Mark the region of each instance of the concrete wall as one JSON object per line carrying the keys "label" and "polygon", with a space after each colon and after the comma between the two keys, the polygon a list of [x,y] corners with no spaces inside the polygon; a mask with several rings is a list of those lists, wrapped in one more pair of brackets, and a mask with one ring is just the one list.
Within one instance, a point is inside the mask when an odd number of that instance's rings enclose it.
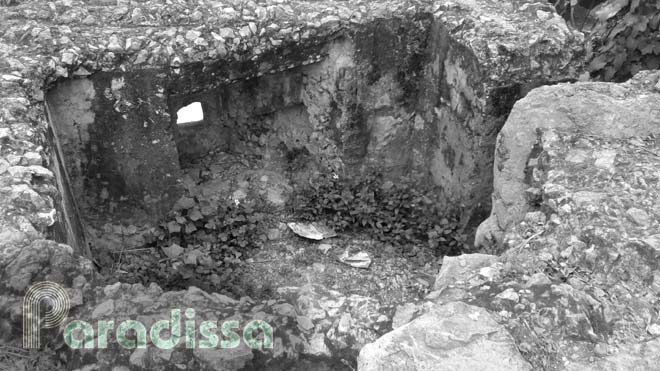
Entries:
{"label": "concrete wall", "polygon": [[166,105],[166,98],[162,85],[163,77],[154,72],[147,72],[131,74],[111,74],[101,73],[85,78],[71,79],[61,82],[48,92],[46,98],[50,111],[51,126],[60,148],[68,174],[72,193],[78,200],[80,211],[86,221],[95,223],[109,222],[125,224],[140,224],[162,217],[180,195],[179,179],[180,175],[178,155],[171,131],[171,124]]}

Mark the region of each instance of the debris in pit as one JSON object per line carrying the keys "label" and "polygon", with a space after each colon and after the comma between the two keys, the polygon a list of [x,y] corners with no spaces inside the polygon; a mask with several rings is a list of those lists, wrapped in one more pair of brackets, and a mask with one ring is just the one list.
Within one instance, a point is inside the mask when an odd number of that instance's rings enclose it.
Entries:
{"label": "debris in pit", "polygon": [[317,240],[321,240],[329,238],[336,237],[337,233],[329,227],[322,225],[318,223],[301,223],[291,222],[286,225],[297,235],[308,239]]}
{"label": "debris in pit", "polygon": [[371,259],[368,254],[369,253],[363,252],[359,252],[351,256],[348,249],[339,257],[339,261],[343,263],[351,266],[355,268],[368,269],[371,264]]}

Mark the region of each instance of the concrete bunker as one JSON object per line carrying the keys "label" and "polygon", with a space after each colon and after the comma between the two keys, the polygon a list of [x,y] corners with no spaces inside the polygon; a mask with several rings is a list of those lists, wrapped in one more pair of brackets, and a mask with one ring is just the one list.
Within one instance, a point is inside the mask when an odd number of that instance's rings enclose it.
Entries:
{"label": "concrete bunker", "polygon": [[[375,169],[394,182],[402,176],[414,178],[418,187],[432,190],[449,214],[459,215],[463,230],[468,234],[485,218],[490,205],[492,156],[496,134],[514,100],[484,94],[482,76],[474,55],[450,39],[446,30],[430,17],[421,14],[417,20],[379,20],[353,35],[341,35],[325,43],[303,47],[289,52],[295,63],[278,64],[276,53],[268,63],[198,63],[170,68],[95,73],[59,81],[45,95],[53,136],[52,145],[61,155],[60,185],[72,200],[62,207],[69,244],[87,243],[100,264],[111,264],[127,250],[145,248],[153,239],[153,233],[172,211],[179,212],[192,202],[243,202],[253,196],[279,218],[287,217],[287,202],[312,175],[321,173],[350,178],[363,176]],[[190,107],[198,110],[196,117],[179,120]],[[176,230],[200,229],[192,223]]]}

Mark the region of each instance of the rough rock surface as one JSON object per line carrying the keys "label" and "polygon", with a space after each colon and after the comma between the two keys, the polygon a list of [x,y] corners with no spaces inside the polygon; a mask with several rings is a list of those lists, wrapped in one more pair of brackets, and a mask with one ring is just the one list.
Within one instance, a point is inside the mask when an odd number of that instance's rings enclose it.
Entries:
{"label": "rough rock surface", "polygon": [[[564,84],[536,89],[516,104],[500,138],[498,149],[498,179],[511,181],[496,185],[496,196],[515,187],[519,192],[506,209],[501,204],[496,217],[511,221],[502,235],[505,253],[484,267],[484,256],[465,256],[463,267],[475,266],[471,273],[462,269],[457,279],[435,285],[437,289],[418,305],[419,313],[430,313],[439,305],[460,302],[484,309],[509,331],[523,357],[536,369],[595,370],[652,370],[657,368],[659,339],[659,253],[660,211],[658,207],[660,176],[660,128],[657,108],[660,101],[660,72],[642,72],[625,84],[601,83]],[[401,344],[408,335],[399,329],[363,349],[359,362],[366,369],[380,357],[391,357],[393,362],[409,360],[411,369],[425,364],[425,358],[414,359],[402,352],[371,353],[373,349],[390,349],[387,344]],[[446,271],[455,270],[457,258],[452,258]],[[434,332],[422,330],[415,335],[421,338]],[[527,188],[531,199],[522,198]],[[432,354],[445,354],[436,348]]]}
{"label": "rough rock surface", "polygon": [[[642,137],[659,134],[660,112],[658,108],[658,95],[648,93],[656,88],[648,81],[641,77],[619,85],[604,85],[596,83],[582,83],[574,85],[547,86],[535,90],[518,102],[498,136],[498,144],[495,157],[493,204],[491,216],[481,224],[475,241],[477,245],[502,242],[502,232],[522,221],[531,204],[537,203],[542,191],[539,187],[532,187],[531,181],[535,176],[534,169],[543,166],[537,155],[542,142],[538,131],[551,128],[564,129],[571,128],[602,139],[618,139],[636,136]],[[598,159],[593,166],[613,170],[616,152],[605,151],[596,155]],[[582,163],[589,159],[587,152],[573,149],[571,162]]]}
{"label": "rough rock surface", "polygon": [[[68,288],[74,305],[71,316],[134,316],[161,317],[165,305],[195,305],[199,312],[210,315],[217,306],[223,314],[242,313],[244,307],[229,300],[218,305],[218,297],[191,289],[184,293],[161,293],[157,286],[98,287],[80,213],[87,208],[76,171],[88,170],[90,188],[113,216],[139,217],[160,215],[177,200],[180,185],[172,179],[178,177],[173,143],[177,137],[167,128],[171,110],[165,101],[167,93],[192,93],[191,86],[213,89],[233,83],[246,84],[260,77],[307,66],[327,58],[327,46],[341,37],[370,46],[369,54],[351,54],[370,69],[360,71],[370,84],[389,86],[400,71],[392,67],[405,60],[403,67],[420,73],[400,82],[383,105],[372,95],[370,110],[390,109],[372,123],[367,149],[411,146],[405,160],[414,162],[415,142],[403,141],[414,128],[417,139],[436,138],[440,142],[426,147],[428,156],[416,163],[430,168],[435,181],[447,185],[447,195],[466,200],[466,209],[484,207],[482,190],[491,187],[487,176],[466,187],[471,176],[488,172],[495,136],[513,102],[535,86],[551,81],[575,78],[579,71],[581,34],[570,31],[545,1],[437,1],[317,2],[293,1],[244,2],[132,1],[84,1],[61,0],[50,2],[28,1],[0,10],[0,264],[2,275],[0,314],[3,341],[16,345],[21,327],[21,299],[30,283],[45,280],[57,282]],[[283,338],[281,359],[296,359],[298,353],[331,357],[333,352],[352,351],[382,331],[385,320],[373,310],[373,298],[350,297],[339,306],[327,294],[319,294],[318,304],[329,317],[315,320],[297,300],[283,294],[271,303],[250,303],[250,315],[263,314],[292,333]],[[84,369],[158,369],[173,364],[212,369],[235,369],[251,362],[265,362],[257,354],[240,349],[230,366],[196,351],[159,354],[114,350],[110,352],[64,352],[70,361]],[[59,102],[71,111],[45,103],[63,97],[47,97],[51,87],[75,85],[83,99]],[[399,38],[398,25],[405,25],[409,34],[422,29],[424,52],[404,50],[413,45]],[[133,215],[120,205],[126,192],[134,192],[128,200],[143,207]],[[352,134],[365,128],[347,126],[344,154],[352,154]],[[417,90],[416,101],[390,104],[408,89]],[[75,123],[75,130],[54,123],[62,116]],[[72,165],[71,154],[79,150],[90,154]],[[119,229],[123,239],[125,228],[111,224],[105,233]],[[111,126],[89,128],[98,119]],[[629,213],[638,221],[645,219],[635,209]],[[162,149],[166,164],[154,162]],[[93,118],[88,112],[91,105],[98,109]],[[296,316],[295,326],[283,320]],[[353,88],[339,84],[337,92]],[[396,165],[400,158],[386,158]]]}
{"label": "rough rock surface", "polygon": [[358,363],[359,370],[478,370],[482,369],[495,370],[531,370],[530,365],[525,361],[517,350],[513,339],[503,326],[497,323],[485,309],[457,302],[435,306],[427,313],[398,329],[387,334],[374,343],[369,344],[362,349]]}

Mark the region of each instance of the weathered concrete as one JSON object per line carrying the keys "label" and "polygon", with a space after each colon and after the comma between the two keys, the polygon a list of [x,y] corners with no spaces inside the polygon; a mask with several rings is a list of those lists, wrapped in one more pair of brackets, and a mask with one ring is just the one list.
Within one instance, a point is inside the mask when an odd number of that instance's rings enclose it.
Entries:
{"label": "weathered concrete", "polygon": [[[165,6],[160,1],[28,2],[0,11],[0,192],[0,231],[7,241],[0,255],[3,283],[0,310],[3,328],[20,328],[20,300],[31,282],[49,279],[75,291],[72,315],[113,314],[115,307],[136,315],[140,303],[167,302],[177,293],[145,292],[144,287],[122,287],[122,298],[110,287],[97,287],[92,262],[83,256],[85,239],[72,238],[78,228],[71,217],[56,215],[64,210],[95,226],[91,241],[105,233],[130,240],[136,232],[121,226],[121,221],[146,221],[165,212],[176,199],[180,156],[191,138],[176,130],[169,113],[196,94],[217,112],[212,121],[243,124],[267,112],[262,122],[278,128],[285,144],[309,146],[328,168],[355,171],[374,163],[395,174],[410,166],[436,183],[451,203],[476,218],[485,207],[494,137],[514,101],[539,84],[576,77],[579,67],[581,34],[570,31],[546,2],[478,0],[458,3],[447,1],[313,2],[286,1],[234,3],[171,1]],[[295,359],[301,347],[311,354],[326,354],[325,344],[332,344],[335,352],[352,351],[381,331],[379,319],[364,309],[373,301],[359,299],[358,313],[334,313],[329,324],[320,319],[309,339],[286,348],[291,353],[278,355]],[[111,352],[99,358],[64,352],[81,367],[150,368],[151,354]],[[213,359],[198,352],[177,352],[177,359],[153,365],[164,368],[179,363],[221,370],[222,354]],[[57,151],[47,140],[48,124],[44,101],[48,102],[52,127],[61,153],[57,176],[69,176],[58,191],[49,160]],[[220,135],[201,147],[240,145]],[[292,89],[275,94],[268,81],[288,82]],[[310,331],[310,322],[300,317],[293,336]],[[201,292],[200,314],[217,305]],[[67,231],[58,235],[74,248],[48,240],[56,230]],[[241,351],[233,368],[239,368],[249,355]],[[235,96],[241,106],[220,105]],[[8,343],[20,341],[15,332],[9,332]],[[162,306],[148,312],[149,316],[161,316]],[[258,108],[272,105],[278,109],[260,113]],[[369,326],[350,326],[355,317]],[[286,127],[292,121],[306,132]],[[260,90],[256,100],[251,83]]]}

